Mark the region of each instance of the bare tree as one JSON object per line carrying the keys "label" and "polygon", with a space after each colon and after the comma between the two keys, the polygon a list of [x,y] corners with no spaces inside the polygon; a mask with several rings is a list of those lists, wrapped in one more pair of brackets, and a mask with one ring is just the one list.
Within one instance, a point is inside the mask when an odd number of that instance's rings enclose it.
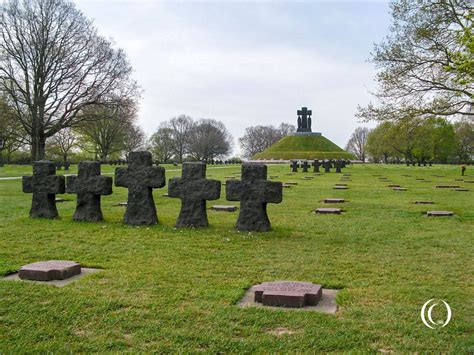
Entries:
{"label": "bare tree", "polygon": [[66,128],[61,130],[53,136],[50,140],[54,150],[57,150],[63,159],[63,163],[67,162],[70,151],[77,145],[78,141],[76,133],[70,128]]}
{"label": "bare tree", "polygon": [[292,125],[283,123],[277,128],[270,126],[252,126],[246,128],[244,136],[238,139],[244,157],[250,158],[256,154],[263,151],[282,138],[296,131],[296,128]]}
{"label": "bare tree", "polygon": [[189,154],[195,160],[207,162],[214,159],[228,155],[231,151],[233,138],[232,137],[222,122],[212,119],[201,119],[196,123],[194,124],[189,136]]}
{"label": "bare tree", "polygon": [[370,131],[367,127],[358,127],[353,133],[346,146],[346,150],[356,155],[359,160],[365,163],[366,159],[367,143]]}
{"label": "bare tree", "polygon": [[171,147],[174,154],[181,164],[184,156],[188,153],[189,149],[189,137],[194,124],[192,118],[185,115],[181,115],[173,118],[169,121],[167,126],[171,129]]}
{"label": "bare tree", "polygon": [[172,142],[172,138],[173,134],[172,129],[166,126],[166,124],[162,124],[160,128],[152,135],[149,141],[150,148],[153,153],[155,158],[160,162],[166,162],[170,161],[173,156]]}
{"label": "bare tree", "polygon": [[88,116],[78,114],[88,106],[107,103],[111,98],[124,97],[137,94],[137,85],[130,79],[131,67],[123,51],[114,49],[111,42],[99,36],[93,24],[69,0],[8,0],[0,7],[0,91],[4,93],[15,111],[15,115],[31,139],[31,156],[33,160],[43,159],[45,155],[45,143],[47,138],[53,136],[63,128],[75,126]]}
{"label": "bare tree", "polygon": [[135,124],[131,124],[126,128],[123,142],[123,146],[125,153],[127,157],[130,152],[138,150],[142,148],[145,142],[145,134],[141,128],[141,127]]}
{"label": "bare tree", "polygon": [[393,22],[389,36],[380,44],[375,47],[372,60],[380,71],[377,76],[378,88],[375,93],[376,103],[364,108],[359,107],[358,117],[367,120],[396,120],[411,117],[427,118],[434,116],[449,116],[461,113],[474,115],[474,112],[469,112],[469,107],[473,105],[474,93],[473,49],[474,29],[473,5],[472,0],[394,0],[391,5]]}

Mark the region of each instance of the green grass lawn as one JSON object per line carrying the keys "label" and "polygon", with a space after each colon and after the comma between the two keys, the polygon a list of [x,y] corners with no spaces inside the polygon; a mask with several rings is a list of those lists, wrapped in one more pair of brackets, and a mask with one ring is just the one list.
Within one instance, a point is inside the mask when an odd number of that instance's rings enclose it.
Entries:
{"label": "green grass lawn", "polygon": [[[342,175],[333,173],[302,181],[303,173],[286,176],[291,168],[283,166],[269,166],[269,175],[279,175],[279,181],[297,181],[298,185],[284,191],[283,203],[267,207],[274,231],[267,233],[240,233],[233,230],[238,213],[208,212],[211,227],[203,229],[174,229],[181,201],[162,196],[168,188],[156,189],[154,193],[160,224],[152,227],[132,227],[121,224],[124,208],[113,205],[126,200],[127,189],[114,188],[114,194],[101,199],[106,222],[93,224],[72,222],[76,195],[60,196],[71,200],[58,205],[61,218],[57,220],[37,220],[28,218],[31,195],[21,193],[21,180],[0,180],[0,277],[16,271],[23,265],[40,260],[61,259],[78,261],[84,266],[104,269],[62,288],[32,283],[0,280],[0,353],[124,351],[195,352],[288,352],[375,351],[472,353],[474,349],[474,289],[473,284],[474,184],[453,181],[459,174],[459,166],[416,167],[365,165],[351,166],[343,171],[353,173],[349,191],[338,191],[331,189]],[[312,312],[241,308],[235,306],[247,288],[256,283],[275,280],[298,280],[319,283],[325,287],[341,289],[338,295],[339,312],[333,315]],[[444,328],[432,330],[424,326],[420,319],[420,308],[430,298],[445,299],[454,311],[451,323]],[[311,210],[324,205],[320,200],[327,197],[343,197],[350,201],[342,206],[345,211],[344,215],[313,215]],[[225,176],[240,173],[240,166],[208,168],[208,176],[224,180]],[[9,166],[0,169],[0,177],[28,174],[32,168]],[[455,211],[456,216],[448,218],[428,218],[422,213],[430,209]],[[470,193],[433,188],[442,183],[457,184],[471,188]],[[374,174],[384,176],[409,190],[405,192],[393,191]],[[417,199],[433,199],[437,205],[427,206],[412,204]],[[168,166],[167,178],[180,175],[176,167]],[[276,335],[275,330],[281,328],[290,331],[285,335]],[[473,167],[468,167],[468,179],[474,180]],[[227,204],[223,188],[220,204]],[[103,166],[103,172],[113,172],[113,167]]]}

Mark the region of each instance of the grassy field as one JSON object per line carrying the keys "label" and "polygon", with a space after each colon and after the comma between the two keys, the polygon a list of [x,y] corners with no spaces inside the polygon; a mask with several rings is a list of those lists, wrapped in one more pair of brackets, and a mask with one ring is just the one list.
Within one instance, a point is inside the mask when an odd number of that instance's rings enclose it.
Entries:
{"label": "grassy field", "polygon": [[[233,230],[238,214],[208,211],[211,227],[199,230],[174,228],[180,205],[180,200],[163,197],[167,187],[154,191],[160,225],[138,228],[122,225],[123,208],[113,205],[126,200],[126,189],[114,187],[114,194],[101,199],[106,222],[93,224],[72,222],[75,195],[61,196],[71,200],[58,205],[61,218],[57,220],[35,220],[28,217],[31,195],[21,193],[21,180],[0,180],[0,277],[17,271],[21,265],[41,260],[57,259],[76,260],[84,266],[104,269],[62,288],[31,283],[0,280],[0,353],[124,351],[195,352],[323,352],[355,350],[365,352],[433,352],[472,353],[474,349],[474,289],[473,285],[474,265],[474,184],[453,181],[459,177],[459,167],[451,166],[420,167],[360,165],[344,169],[352,174],[349,191],[338,191],[331,189],[342,175],[333,173],[303,181],[303,173],[287,176],[291,168],[284,166],[269,166],[269,175],[279,175],[278,181],[297,181],[298,185],[284,191],[284,203],[267,207],[274,230],[268,233],[240,233]],[[236,304],[247,288],[256,283],[282,279],[308,281],[339,289],[338,299],[339,311],[333,315],[312,312],[238,308]],[[445,299],[454,311],[451,323],[443,328],[432,330],[424,326],[420,319],[420,307],[431,298]],[[350,201],[343,206],[345,213],[339,216],[311,214],[312,209],[324,206],[320,200],[327,197],[343,197]],[[208,167],[208,175],[225,181],[225,176],[239,173],[240,166]],[[8,166],[0,169],[0,177],[28,174],[32,168]],[[429,218],[422,214],[429,209],[452,210],[457,215],[447,218]],[[470,188],[469,193],[433,188],[442,183],[457,184]],[[385,177],[409,190],[403,192],[393,191],[374,174]],[[425,206],[412,204],[417,199],[433,199],[437,205]],[[181,171],[170,166],[166,177],[178,176]],[[466,180],[474,180],[473,167],[468,167]],[[102,171],[112,173],[112,167],[104,167]],[[286,334],[278,335],[277,329],[287,330]],[[218,203],[229,203],[223,198]]]}

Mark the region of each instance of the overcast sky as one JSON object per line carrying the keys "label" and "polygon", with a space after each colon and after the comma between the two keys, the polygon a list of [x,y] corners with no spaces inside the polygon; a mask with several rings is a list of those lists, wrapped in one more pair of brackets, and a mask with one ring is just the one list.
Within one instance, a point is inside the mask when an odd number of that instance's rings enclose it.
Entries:
{"label": "overcast sky", "polygon": [[223,121],[234,137],[235,145],[247,126],[286,123],[296,124],[296,110],[304,105],[313,110],[313,128],[343,147],[354,129],[364,124],[357,122],[354,115],[358,104],[365,105],[370,101],[369,91],[374,88],[374,65],[367,62],[374,43],[380,41],[387,33],[390,20],[388,2],[378,1],[238,1],[76,0],[77,4],[87,17],[92,18],[101,35],[113,38],[117,46],[125,49],[134,68],[134,77],[145,90],[140,105],[139,122],[148,136],[155,131],[160,122],[181,114],[186,114],[196,118],[213,118]]}

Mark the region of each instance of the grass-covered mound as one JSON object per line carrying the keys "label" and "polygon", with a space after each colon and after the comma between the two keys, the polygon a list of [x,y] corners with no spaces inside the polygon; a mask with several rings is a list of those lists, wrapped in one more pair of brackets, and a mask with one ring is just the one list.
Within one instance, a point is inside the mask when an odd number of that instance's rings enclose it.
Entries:
{"label": "grass-covered mound", "polygon": [[345,151],[325,137],[321,135],[320,136],[312,135],[302,136],[288,136],[283,138],[264,151],[255,155],[253,159],[257,160],[260,159],[355,159],[354,155]]}

